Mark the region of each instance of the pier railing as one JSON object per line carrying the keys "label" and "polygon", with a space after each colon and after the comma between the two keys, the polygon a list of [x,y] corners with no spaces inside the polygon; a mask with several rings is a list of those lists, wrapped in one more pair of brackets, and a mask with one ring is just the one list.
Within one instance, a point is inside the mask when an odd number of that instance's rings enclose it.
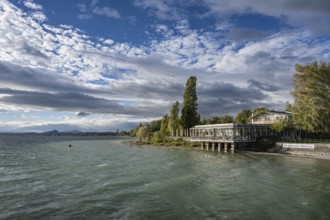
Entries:
{"label": "pier railing", "polygon": [[238,136],[234,137],[225,137],[227,136],[219,137],[209,136],[211,137],[204,136],[206,137],[189,137],[189,140],[192,141],[197,142],[201,142],[205,141],[205,142],[209,141],[214,142],[255,142],[256,140],[256,138],[254,137],[246,137],[246,138]]}

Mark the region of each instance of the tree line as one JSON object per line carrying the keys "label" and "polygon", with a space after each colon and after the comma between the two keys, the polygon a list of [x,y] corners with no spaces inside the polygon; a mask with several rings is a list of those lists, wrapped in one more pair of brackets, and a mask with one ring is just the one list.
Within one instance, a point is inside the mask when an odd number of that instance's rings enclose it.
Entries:
{"label": "tree line", "polygon": [[[314,62],[306,66],[298,65],[294,66],[297,72],[293,75],[294,83],[294,87],[291,93],[294,99],[293,104],[287,103],[286,110],[292,112],[292,120],[285,119],[278,121],[272,125],[272,129],[279,132],[285,130],[295,130],[302,131],[306,133],[313,133],[330,134],[330,64],[323,62]],[[251,123],[251,118],[252,114],[257,115],[271,110],[264,107],[259,107],[253,110],[245,109],[240,112],[235,116],[229,115],[223,115],[210,118],[205,118],[201,119],[198,110],[198,100],[196,90],[196,84],[197,78],[192,75],[187,81],[183,93],[183,106],[181,110],[181,115],[179,115],[180,109],[180,105],[178,101],[174,102],[170,110],[170,114],[165,116],[161,119],[153,121],[144,125],[141,124],[131,131],[132,136],[137,136],[141,139],[148,137],[153,139],[155,134],[159,139],[163,136],[175,136],[179,130],[188,129],[197,125],[229,123],[241,123],[246,124]]]}

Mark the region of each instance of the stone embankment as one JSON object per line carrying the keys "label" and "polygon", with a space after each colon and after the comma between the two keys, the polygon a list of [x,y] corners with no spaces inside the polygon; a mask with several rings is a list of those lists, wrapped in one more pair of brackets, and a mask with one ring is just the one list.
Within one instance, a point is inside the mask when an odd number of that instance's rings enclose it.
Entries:
{"label": "stone embankment", "polygon": [[287,143],[279,142],[281,143],[276,143],[276,147],[277,147],[279,153],[294,155],[299,156],[314,158],[323,159],[329,159],[330,161],[330,144],[309,143],[308,144],[298,143]]}

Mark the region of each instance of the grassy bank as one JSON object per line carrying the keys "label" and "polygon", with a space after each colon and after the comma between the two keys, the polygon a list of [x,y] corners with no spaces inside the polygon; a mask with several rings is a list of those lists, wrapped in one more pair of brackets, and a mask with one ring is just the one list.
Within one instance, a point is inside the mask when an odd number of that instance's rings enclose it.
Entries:
{"label": "grassy bank", "polygon": [[163,139],[153,140],[135,141],[127,141],[123,142],[126,144],[135,145],[142,145],[159,146],[178,147],[187,147],[191,148],[194,147],[198,147],[201,145],[198,143],[194,142],[186,141],[181,138],[176,139],[168,138],[161,138]]}

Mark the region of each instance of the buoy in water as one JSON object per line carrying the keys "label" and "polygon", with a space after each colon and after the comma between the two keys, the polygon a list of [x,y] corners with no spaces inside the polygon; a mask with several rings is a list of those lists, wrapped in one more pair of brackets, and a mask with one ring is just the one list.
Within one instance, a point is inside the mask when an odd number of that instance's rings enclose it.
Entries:
{"label": "buoy in water", "polygon": [[72,147],[71,143],[70,145],[69,143],[69,147]]}

